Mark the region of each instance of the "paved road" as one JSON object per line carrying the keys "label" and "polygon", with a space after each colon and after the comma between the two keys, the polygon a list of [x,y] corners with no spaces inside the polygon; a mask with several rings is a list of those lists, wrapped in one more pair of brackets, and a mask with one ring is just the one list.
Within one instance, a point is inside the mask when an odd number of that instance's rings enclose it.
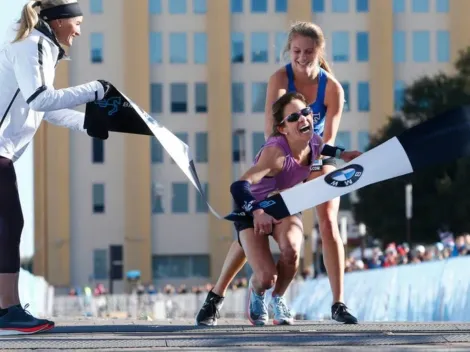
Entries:
{"label": "paved road", "polygon": [[364,323],[351,326],[330,322],[301,321],[292,326],[277,326],[255,327],[248,324],[246,320],[220,320],[218,327],[206,328],[193,326],[193,320],[163,321],[125,320],[86,318],[59,320],[56,328],[46,333],[28,336],[0,338],[0,350],[17,350],[52,351],[56,350],[77,351],[97,350],[101,352],[110,351],[209,351],[308,351],[411,351],[470,351],[470,323]]}

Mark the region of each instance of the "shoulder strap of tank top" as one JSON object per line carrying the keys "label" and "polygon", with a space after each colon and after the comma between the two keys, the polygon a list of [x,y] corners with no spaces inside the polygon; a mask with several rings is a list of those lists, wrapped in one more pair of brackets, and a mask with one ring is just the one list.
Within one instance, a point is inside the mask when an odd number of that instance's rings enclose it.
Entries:
{"label": "shoulder strap of tank top", "polygon": [[319,74],[318,76],[319,84],[318,82],[317,102],[323,105],[324,105],[325,94],[326,90],[326,85],[328,80],[327,75],[324,69],[320,68]]}
{"label": "shoulder strap of tank top", "polygon": [[267,147],[274,146],[281,148],[286,156],[290,154],[290,149],[284,137],[283,139],[281,135],[276,137],[272,137],[268,139],[256,155],[255,160],[256,161],[258,160],[262,150]]}
{"label": "shoulder strap of tank top", "polygon": [[294,81],[294,75],[291,63],[290,63],[285,66],[288,79],[288,92],[292,92],[296,91]]}

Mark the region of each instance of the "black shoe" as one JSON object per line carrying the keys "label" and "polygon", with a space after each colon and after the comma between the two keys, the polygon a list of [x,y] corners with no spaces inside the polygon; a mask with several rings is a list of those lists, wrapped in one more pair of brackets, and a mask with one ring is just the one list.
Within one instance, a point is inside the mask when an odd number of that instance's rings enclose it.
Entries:
{"label": "black shoe", "polygon": [[358,324],[358,321],[351,313],[350,314],[346,305],[340,302],[338,302],[333,305],[331,309],[332,311],[332,319],[337,320],[335,321],[347,324]]}
{"label": "black shoe", "polygon": [[217,325],[217,320],[220,316],[219,312],[222,307],[224,298],[210,291],[207,296],[205,301],[196,318],[196,325],[215,326]]}
{"label": "black shoe", "polygon": [[6,309],[5,313],[0,318],[0,336],[10,335],[33,334],[39,332],[43,332],[49,330],[54,327],[53,323],[47,320],[43,319],[38,319],[32,316],[26,309],[28,306],[27,304],[24,309],[19,305]]}

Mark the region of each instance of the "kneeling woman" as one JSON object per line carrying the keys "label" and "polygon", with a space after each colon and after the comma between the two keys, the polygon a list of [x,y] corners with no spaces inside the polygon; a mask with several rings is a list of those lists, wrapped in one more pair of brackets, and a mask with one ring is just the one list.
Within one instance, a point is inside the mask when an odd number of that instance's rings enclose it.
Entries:
{"label": "kneeling woman", "polygon": [[[313,133],[313,115],[304,97],[298,93],[287,93],[278,99],[273,106],[274,125],[273,134],[266,142],[256,157],[254,165],[237,181],[231,185],[231,192],[239,210],[251,213],[254,221],[247,223],[234,223],[238,233],[239,241],[245,252],[248,262],[253,270],[253,274],[250,280],[249,293],[248,316],[252,325],[265,325],[268,319],[268,311],[264,292],[275,286],[272,297],[271,304],[274,314],[274,324],[290,324],[294,321],[284,299],[283,295],[297,272],[299,264],[299,254],[303,237],[301,214],[296,214],[278,221],[266,213],[256,204],[273,192],[288,189],[306,180],[310,173],[310,169],[315,160],[321,155],[335,156],[338,148],[323,144],[321,137]],[[273,236],[280,248],[280,258],[277,264],[273,261],[269,246],[269,235]],[[346,163],[362,153],[355,151],[342,151],[340,156]]]}

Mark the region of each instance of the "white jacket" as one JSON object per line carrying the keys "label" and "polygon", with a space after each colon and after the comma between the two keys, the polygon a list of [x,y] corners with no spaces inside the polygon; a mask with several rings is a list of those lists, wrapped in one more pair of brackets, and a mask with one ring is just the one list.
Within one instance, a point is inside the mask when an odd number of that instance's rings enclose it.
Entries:
{"label": "white jacket", "polygon": [[89,102],[104,99],[104,87],[100,82],[96,81],[69,88],[56,90],[53,85],[55,74],[55,68],[59,60],[65,57],[63,50],[52,33],[48,25],[43,22],[24,40],[16,43],[7,42],[0,49],[0,155],[15,161],[20,157],[32,140],[43,119],[56,125],[76,130],[83,131],[84,114],[70,109]]}

